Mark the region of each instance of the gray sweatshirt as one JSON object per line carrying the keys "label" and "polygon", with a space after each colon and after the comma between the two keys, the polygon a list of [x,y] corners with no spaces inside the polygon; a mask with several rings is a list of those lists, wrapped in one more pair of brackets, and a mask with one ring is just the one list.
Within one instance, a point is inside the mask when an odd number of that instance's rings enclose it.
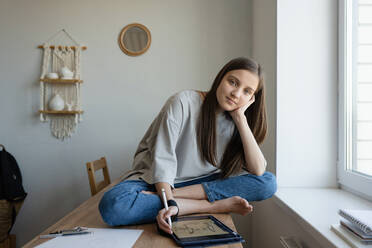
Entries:
{"label": "gray sweatshirt", "polygon": [[[135,153],[132,170],[125,174],[122,178],[126,180],[131,179],[141,179],[150,184],[154,184],[160,182],[168,182],[173,188],[175,183],[183,182],[207,176],[220,171],[220,170],[208,162],[202,160],[200,154],[197,143],[196,127],[198,118],[202,103],[202,99],[198,92],[191,90],[186,90],[175,94],[169,98],[142,138]],[[233,133],[235,124],[221,113],[217,115],[216,124],[216,139],[217,165],[220,163],[227,144],[231,138]]]}

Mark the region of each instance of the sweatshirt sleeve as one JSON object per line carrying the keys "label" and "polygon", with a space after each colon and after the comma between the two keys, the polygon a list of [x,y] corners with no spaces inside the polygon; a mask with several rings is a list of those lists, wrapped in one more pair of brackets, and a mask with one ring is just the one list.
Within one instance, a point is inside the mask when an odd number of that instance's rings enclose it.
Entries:
{"label": "sweatshirt sleeve", "polygon": [[183,105],[179,93],[169,98],[163,107],[158,116],[157,124],[158,128],[156,136],[153,144],[151,174],[153,183],[163,182],[167,182],[173,187],[174,182],[177,172],[177,164],[176,147],[181,130],[183,119]]}

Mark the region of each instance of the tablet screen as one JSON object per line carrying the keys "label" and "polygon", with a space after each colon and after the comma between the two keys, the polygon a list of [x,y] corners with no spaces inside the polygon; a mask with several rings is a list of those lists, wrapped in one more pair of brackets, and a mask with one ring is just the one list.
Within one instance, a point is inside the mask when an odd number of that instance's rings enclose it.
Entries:
{"label": "tablet screen", "polygon": [[205,236],[224,235],[229,233],[218,226],[216,225],[212,219],[197,219],[195,220],[183,220],[175,222],[172,223],[172,230],[177,237],[181,239],[185,238],[189,238]]}

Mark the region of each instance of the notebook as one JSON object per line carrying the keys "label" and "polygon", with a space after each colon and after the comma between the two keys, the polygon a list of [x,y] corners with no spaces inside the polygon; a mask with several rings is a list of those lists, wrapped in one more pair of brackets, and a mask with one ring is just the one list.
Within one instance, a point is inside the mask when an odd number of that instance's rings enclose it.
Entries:
{"label": "notebook", "polygon": [[366,240],[372,241],[372,234],[370,235],[365,234],[359,227],[346,220],[340,220],[340,224],[344,227],[346,228],[350,231],[355,235],[359,236],[362,239],[368,241]]}
{"label": "notebook", "polygon": [[339,211],[339,215],[343,217],[347,220],[359,227],[365,234],[372,234],[372,210],[358,210],[340,209]]}

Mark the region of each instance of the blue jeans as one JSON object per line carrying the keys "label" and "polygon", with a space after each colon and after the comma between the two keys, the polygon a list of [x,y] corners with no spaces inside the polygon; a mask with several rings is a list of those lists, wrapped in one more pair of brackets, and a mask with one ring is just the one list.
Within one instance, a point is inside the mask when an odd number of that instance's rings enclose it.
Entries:
{"label": "blue jeans", "polygon": [[[157,194],[147,194],[141,193],[142,190],[156,192],[155,185],[151,185],[142,180],[127,180],[119,183],[104,194],[99,204],[99,210],[103,219],[107,224],[112,226],[123,225],[131,225],[155,222],[158,212],[164,208],[161,200]],[[202,178],[173,185],[177,188],[183,187],[195,184],[201,184],[205,191],[209,202],[228,198],[234,196],[239,196],[246,199],[248,202],[255,201],[260,201],[271,197],[276,191],[276,178],[271,172],[266,172],[261,176],[249,174],[231,177],[224,179],[219,179],[219,174],[215,174]]]}

